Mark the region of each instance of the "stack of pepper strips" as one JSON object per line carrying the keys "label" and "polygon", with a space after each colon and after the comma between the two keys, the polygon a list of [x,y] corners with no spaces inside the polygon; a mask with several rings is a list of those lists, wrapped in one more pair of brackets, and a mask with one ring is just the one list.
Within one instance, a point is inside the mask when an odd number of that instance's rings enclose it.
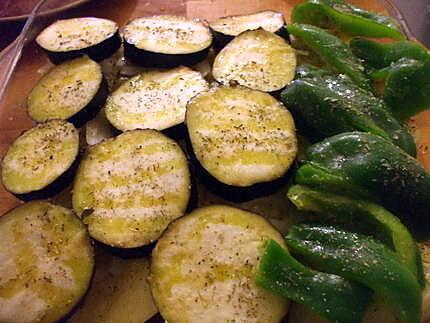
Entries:
{"label": "stack of pepper strips", "polygon": [[[421,321],[422,292],[425,282],[420,254],[415,239],[430,239],[430,176],[415,159],[416,149],[414,141],[404,123],[407,119],[430,106],[430,56],[427,50],[418,44],[406,40],[395,22],[390,18],[357,8],[341,0],[311,0],[295,7],[292,14],[292,24],[286,27],[295,40],[318,56],[324,68],[308,65],[299,66],[295,80],[289,84],[281,94],[281,99],[292,112],[301,132],[313,141],[321,141],[308,148],[295,174],[295,183],[288,192],[288,197],[299,210],[311,211],[313,222],[301,223],[291,227],[285,239],[291,252],[307,265],[300,263],[274,241],[268,242],[257,276],[257,283],[262,287],[306,306],[332,322],[361,322],[369,304],[376,297],[383,300],[400,322],[417,323]],[[348,45],[325,29],[357,37],[352,39]],[[391,38],[400,41],[384,44],[361,37],[380,37]],[[383,91],[378,95],[373,85],[376,81],[384,83]]]}

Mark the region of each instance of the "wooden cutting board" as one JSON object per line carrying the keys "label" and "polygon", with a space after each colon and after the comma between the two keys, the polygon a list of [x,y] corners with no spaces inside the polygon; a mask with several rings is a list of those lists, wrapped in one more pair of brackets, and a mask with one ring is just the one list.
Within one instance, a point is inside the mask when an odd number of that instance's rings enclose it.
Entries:
{"label": "wooden cutting board", "polygon": [[[182,15],[192,18],[199,18],[211,20],[221,16],[236,14],[243,14],[268,9],[283,12],[288,23],[292,8],[301,0],[154,0],[96,0],[72,12],[69,16],[90,16],[105,17],[116,21],[119,25],[123,25],[132,18],[157,14],[169,14]],[[26,112],[26,98],[37,81],[51,66],[43,52],[32,42],[24,50],[22,57],[8,89],[5,97],[0,104],[0,156],[3,156],[10,143],[25,130],[33,125]],[[430,170],[430,154],[429,150],[430,142],[430,112],[424,112],[414,118],[411,122],[413,132],[418,144],[419,150],[418,158],[425,167]],[[350,2],[366,9],[387,13],[387,9],[394,15],[393,6],[385,0],[354,0]],[[20,202],[14,196],[10,194],[0,185],[0,215]]]}

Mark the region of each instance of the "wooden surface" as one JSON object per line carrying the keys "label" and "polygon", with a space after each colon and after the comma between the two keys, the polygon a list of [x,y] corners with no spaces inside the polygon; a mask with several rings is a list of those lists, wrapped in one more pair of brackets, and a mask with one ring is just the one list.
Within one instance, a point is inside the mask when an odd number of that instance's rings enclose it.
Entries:
{"label": "wooden surface", "polygon": [[[220,16],[253,12],[265,9],[277,10],[283,12],[288,22],[292,7],[301,0],[187,0],[112,0],[108,1],[102,0],[96,0],[72,12],[72,16],[93,16],[110,18],[123,25],[132,18],[148,15],[161,14],[168,14],[185,15],[189,17],[196,17],[210,20]],[[0,104],[0,156],[3,156],[10,143],[21,133],[33,125],[26,112],[26,98],[30,91],[37,81],[51,66],[42,51],[36,47],[34,43],[30,43],[25,49],[22,58],[9,87],[6,95]],[[430,154],[429,150],[430,140],[430,112],[426,112],[415,117],[412,122],[413,130],[419,149],[419,159],[427,169],[430,169]],[[0,186],[0,215],[20,202]],[[364,8],[377,11],[384,11],[384,3],[380,0],[354,0],[353,3]],[[0,60],[0,71],[2,66]]]}

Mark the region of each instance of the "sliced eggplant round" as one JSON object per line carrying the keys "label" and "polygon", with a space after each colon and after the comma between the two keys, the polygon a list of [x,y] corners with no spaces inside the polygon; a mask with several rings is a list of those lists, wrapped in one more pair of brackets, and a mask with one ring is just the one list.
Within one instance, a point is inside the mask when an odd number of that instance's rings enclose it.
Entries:
{"label": "sliced eggplant round", "polygon": [[152,254],[150,284],[155,303],[166,321],[178,323],[193,322],[255,322],[276,323],[281,321],[288,309],[288,301],[256,286],[255,279],[259,261],[263,254],[265,245],[268,239],[273,239],[286,248],[281,235],[261,216],[227,206],[216,205],[198,209],[171,224],[158,242]]}
{"label": "sliced eggplant round", "polygon": [[275,92],[281,90],[294,78],[296,66],[296,57],[295,50],[282,37],[261,28],[256,30],[245,31],[235,38],[219,52],[214,61],[212,74],[215,80],[225,85],[232,85],[237,84],[257,90],[268,92]]}
{"label": "sliced eggplant round", "polygon": [[109,57],[121,47],[121,39],[118,29],[118,25],[112,20],[90,17],[82,17],[69,19],[59,20],[50,25],[39,34],[36,39],[37,44],[44,49],[51,61],[55,64],[84,55],[87,55],[94,60],[99,61]]}
{"label": "sliced eggplant round", "polygon": [[68,61],[56,66],[43,76],[32,90],[28,98],[28,113],[31,118],[38,122],[44,122],[48,120],[57,119],[67,120],[71,122],[76,126],[81,126],[94,117],[105,103],[108,93],[107,84],[103,77],[102,71],[99,64],[85,56]]}
{"label": "sliced eggplant round", "polygon": [[2,182],[5,188],[19,198],[25,200],[50,197],[56,194],[67,186],[72,180],[77,164],[79,149],[79,135],[78,131],[72,124],[62,120],[53,120],[48,122],[38,125],[28,130],[15,140],[9,148],[4,157],[1,166],[2,170],[1,175]]}
{"label": "sliced eggplant round", "polygon": [[189,20],[184,17],[163,15],[165,16],[154,16],[134,19],[124,27],[124,52],[125,58],[136,64],[147,67],[169,68],[181,65],[191,66],[196,64],[203,60],[207,55],[212,43],[212,35],[208,27],[202,22],[198,20]]}
{"label": "sliced eggplant round", "polygon": [[276,33],[281,36],[285,36],[288,41],[288,33],[285,27],[284,29],[285,22],[282,13],[269,10],[259,12],[245,15],[230,16],[219,18],[209,23],[209,26],[213,33],[214,39],[214,45],[215,49],[219,50],[221,49],[236,36],[245,31],[250,30],[255,30],[259,28],[262,28],[270,32]]}
{"label": "sliced eggplant round", "polygon": [[93,249],[85,227],[77,217],[70,210],[43,201],[37,201],[24,204],[12,210],[0,217],[0,232],[1,240],[0,257],[1,261],[0,270],[0,322],[56,322],[69,313],[84,295],[89,285],[92,276],[94,265]]}
{"label": "sliced eggplant round", "polygon": [[282,179],[295,159],[297,151],[297,140],[293,118],[286,108],[269,94],[243,87],[222,87],[213,87],[210,91],[201,93],[191,100],[187,106],[186,123],[193,152],[200,165],[221,184],[238,188],[236,189],[251,187],[256,184],[270,182]]}
{"label": "sliced eggplant round", "polygon": [[171,139],[156,130],[132,130],[124,133],[114,138],[107,139],[89,148],[79,167],[74,183],[73,194],[73,208],[88,226],[89,234],[95,239],[110,246],[120,248],[133,248],[147,245],[158,239],[169,223],[184,214],[190,197],[190,176],[186,157],[180,147]]}
{"label": "sliced eggplant round", "polygon": [[132,78],[124,83],[114,92],[110,96],[107,101],[105,108],[106,117],[114,127],[122,131],[137,129],[149,129],[164,130],[184,123],[186,106],[187,102],[198,93],[209,90],[208,84],[203,78],[200,73],[186,67],[178,67],[173,69],[164,71],[155,70],[145,72]]}

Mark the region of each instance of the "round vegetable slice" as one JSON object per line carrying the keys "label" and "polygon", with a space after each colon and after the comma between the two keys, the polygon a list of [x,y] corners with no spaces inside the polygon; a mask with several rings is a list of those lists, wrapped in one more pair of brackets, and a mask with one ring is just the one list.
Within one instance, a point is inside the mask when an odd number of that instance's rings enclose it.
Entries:
{"label": "round vegetable slice", "polygon": [[126,58],[139,65],[164,68],[185,65],[189,66],[196,64],[204,59],[207,55],[212,42],[212,36],[208,27],[199,20],[189,20],[184,17],[163,15],[157,16],[138,18],[133,20],[124,27],[124,54]]}
{"label": "round vegetable slice", "polygon": [[246,15],[242,15],[230,16],[219,18],[209,23],[209,27],[213,30],[221,33],[225,35],[236,36],[245,31],[249,30],[253,30],[261,28],[274,33],[281,29],[285,24],[285,22],[282,13],[269,10],[259,12]]}
{"label": "round vegetable slice", "polygon": [[50,25],[41,32],[35,40],[45,51],[50,59],[54,64],[83,55],[87,55],[96,61],[100,61],[111,56],[121,46],[121,38],[118,31],[118,25],[113,21],[106,19],[91,17],[82,17],[78,18],[59,20]]}
{"label": "round vegetable slice", "polygon": [[165,71],[148,71],[132,78],[120,86],[108,99],[105,108],[106,117],[116,128],[122,131],[136,129],[150,129],[163,130],[183,123],[185,118],[186,105],[189,100],[200,92],[208,90],[208,85],[199,72],[194,71],[186,67],[180,67]]}
{"label": "round vegetable slice", "polygon": [[153,296],[163,318],[170,322],[203,322],[208,320],[212,322],[279,322],[287,311],[289,301],[257,287],[255,281],[259,260],[262,256],[268,239],[274,239],[285,248],[285,244],[280,234],[262,217],[242,210],[226,206],[217,205],[197,209],[190,214],[172,223],[157,243],[152,255],[150,283]]}
{"label": "round vegetable slice", "polygon": [[297,141],[294,122],[288,110],[278,101],[266,93],[241,87],[214,87],[210,91],[201,93],[191,100],[187,106],[186,122],[193,151],[198,161],[209,174],[223,184],[240,187],[248,187],[254,184],[273,181],[282,177],[290,167],[295,158],[297,151]]}
{"label": "round vegetable slice", "polygon": [[236,36],[245,31],[250,30],[254,30],[261,28],[274,33],[289,35],[284,28],[285,22],[282,13],[269,10],[259,12],[245,15],[238,15],[219,18],[209,23],[209,26],[214,35],[214,47],[220,49],[223,47]]}
{"label": "round vegetable slice", "polygon": [[294,78],[296,65],[296,55],[294,49],[281,37],[263,29],[257,29],[243,32],[224,47],[216,57],[213,66],[213,77],[219,82],[225,85],[234,84],[242,85],[250,88],[267,92],[275,92],[285,87]]}
{"label": "round vegetable slice", "polygon": [[2,171],[1,176],[4,187],[9,191],[22,199],[30,199],[46,197],[56,194],[70,183],[74,172],[79,151],[79,137],[78,130],[70,123],[60,120],[52,120],[34,127],[28,130],[15,140],[9,148],[2,162]]}
{"label": "round vegetable slice", "polygon": [[161,133],[154,130],[132,130],[124,133],[114,138],[107,139],[89,148],[79,167],[75,180],[73,191],[73,208],[88,226],[89,233],[93,238],[110,246],[122,248],[131,248],[143,246],[157,240],[170,222],[184,214],[190,197],[190,177],[186,157],[178,145],[172,140]]}
{"label": "round vegetable slice", "polygon": [[93,118],[101,108],[105,102],[108,93],[106,81],[104,79],[100,65],[87,57],[81,57],[61,64],[50,70],[36,85],[32,90],[28,98],[28,112],[30,117],[37,122],[44,122],[48,120],[57,119],[67,120],[78,126],[82,126],[88,120]]}
{"label": "round vegetable slice", "polygon": [[0,269],[0,322],[55,322],[62,318],[77,304],[88,288],[94,267],[93,250],[85,227],[81,222],[70,210],[45,202],[36,201],[24,204],[8,212],[0,218],[0,234],[2,238],[0,253],[1,262]]}

